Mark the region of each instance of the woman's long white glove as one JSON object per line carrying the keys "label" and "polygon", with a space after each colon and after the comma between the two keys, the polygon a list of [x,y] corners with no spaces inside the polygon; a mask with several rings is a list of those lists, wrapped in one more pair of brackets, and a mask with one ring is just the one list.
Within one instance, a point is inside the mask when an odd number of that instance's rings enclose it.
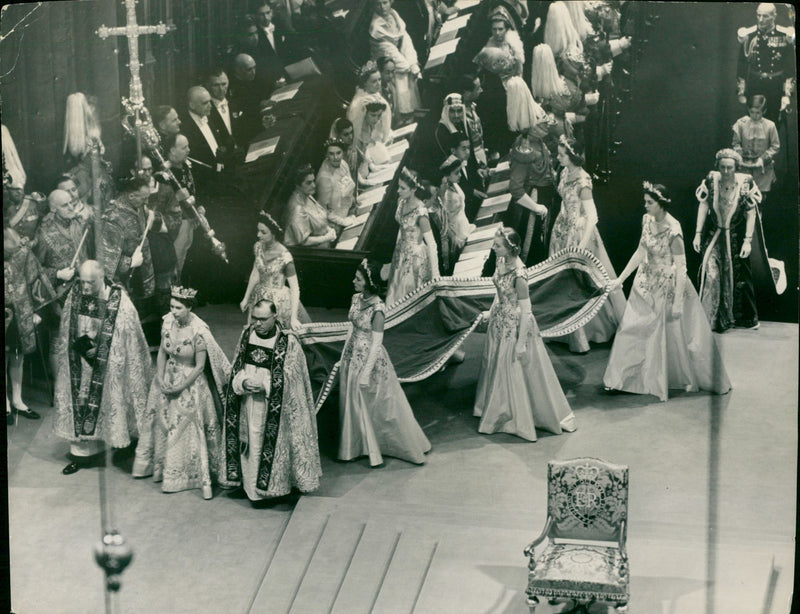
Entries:
{"label": "woman's long white glove", "polygon": [[358,382],[360,386],[368,386],[373,369],[382,344],[383,336],[383,332],[372,331],[372,335],[371,342],[367,358],[360,374]]}
{"label": "woman's long white glove", "polygon": [[519,315],[519,328],[514,351],[514,360],[518,360],[523,364],[527,364],[527,349],[526,347],[528,335],[530,331],[532,311],[530,297],[522,299],[518,299]]}
{"label": "woman's long white glove", "polygon": [[439,266],[437,246],[432,231],[428,231],[423,233],[423,237],[430,262],[432,278],[436,278],[439,277]]}
{"label": "woman's long white glove", "polygon": [[686,281],[687,277],[686,266],[686,257],[682,254],[677,255],[673,255],[674,263],[676,284],[671,316],[675,319],[681,318],[682,313],[684,300],[683,300]]}

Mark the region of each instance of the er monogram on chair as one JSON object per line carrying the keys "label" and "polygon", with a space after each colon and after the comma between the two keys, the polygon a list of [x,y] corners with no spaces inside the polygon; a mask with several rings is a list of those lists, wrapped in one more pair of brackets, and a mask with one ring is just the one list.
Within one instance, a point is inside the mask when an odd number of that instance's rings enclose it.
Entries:
{"label": "er monogram on chair", "polygon": [[[548,512],[546,524],[540,536],[525,548],[524,552],[529,558],[529,575],[527,591],[530,612],[534,612],[540,596],[547,597],[551,603],[562,600],[575,600],[575,606],[567,612],[588,614],[590,605],[596,601],[613,602],[618,612],[626,612],[629,595],[629,576],[626,542],[628,491],[628,467],[608,463],[594,458],[580,458],[567,461],[552,461],[548,463]],[[537,558],[534,549],[545,541],[549,541]]]}

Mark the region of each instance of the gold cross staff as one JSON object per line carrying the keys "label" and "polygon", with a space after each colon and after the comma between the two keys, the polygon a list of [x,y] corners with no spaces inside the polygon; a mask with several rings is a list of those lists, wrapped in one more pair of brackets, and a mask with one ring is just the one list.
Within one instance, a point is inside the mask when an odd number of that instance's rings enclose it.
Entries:
{"label": "gold cross staff", "polygon": [[[144,99],[140,74],[140,69],[142,65],[139,60],[138,37],[142,35],[157,34],[163,37],[166,33],[175,29],[173,24],[168,25],[161,22],[155,25],[138,25],[136,15],[136,8],[137,0],[124,0],[126,11],[126,25],[122,27],[108,27],[102,24],[95,33],[103,40],[111,36],[126,36],[128,40],[129,56],[129,67],[131,75],[128,99],[123,98],[122,103],[126,112],[122,122],[124,127],[136,136],[137,152],[137,168],[141,159],[141,117],[144,106]],[[130,126],[130,119],[134,120],[134,125]]]}

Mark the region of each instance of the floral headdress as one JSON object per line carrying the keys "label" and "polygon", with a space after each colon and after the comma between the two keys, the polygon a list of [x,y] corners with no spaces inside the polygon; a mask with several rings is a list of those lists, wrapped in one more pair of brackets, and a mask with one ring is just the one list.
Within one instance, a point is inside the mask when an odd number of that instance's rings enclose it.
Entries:
{"label": "floral headdress", "polygon": [[368,60],[358,71],[358,78],[360,79],[370,74],[379,70],[376,62],[372,60]]}
{"label": "floral headdress", "polygon": [[665,204],[669,204],[672,202],[670,198],[665,195],[660,189],[649,181],[643,181],[643,189],[645,193],[649,194],[654,197],[658,202]]}
{"label": "floral headdress", "polygon": [[559,145],[563,146],[567,151],[571,157],[581,159],[582,155],[578,153],[570,143],[566,136],[562,134],[559,139]]}

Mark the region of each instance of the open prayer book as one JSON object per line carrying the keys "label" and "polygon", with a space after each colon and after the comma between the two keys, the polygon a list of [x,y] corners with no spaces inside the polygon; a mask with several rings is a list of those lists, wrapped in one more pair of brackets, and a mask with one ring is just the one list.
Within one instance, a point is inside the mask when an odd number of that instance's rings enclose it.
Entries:
{"label": "open prayer book", "polygon": [[273,92],[269,100],[276,102],[279,102],[292,99],[303,84],[303,81],[299,81],[292,83],[278,89]]}
{"label": "open prayer book", "polygon": [[245,159],[245,163],[250,163],[264,156],[274,153],[277,147],[280,137],[276,136],[264,140],[251,143],[248,149]]}

